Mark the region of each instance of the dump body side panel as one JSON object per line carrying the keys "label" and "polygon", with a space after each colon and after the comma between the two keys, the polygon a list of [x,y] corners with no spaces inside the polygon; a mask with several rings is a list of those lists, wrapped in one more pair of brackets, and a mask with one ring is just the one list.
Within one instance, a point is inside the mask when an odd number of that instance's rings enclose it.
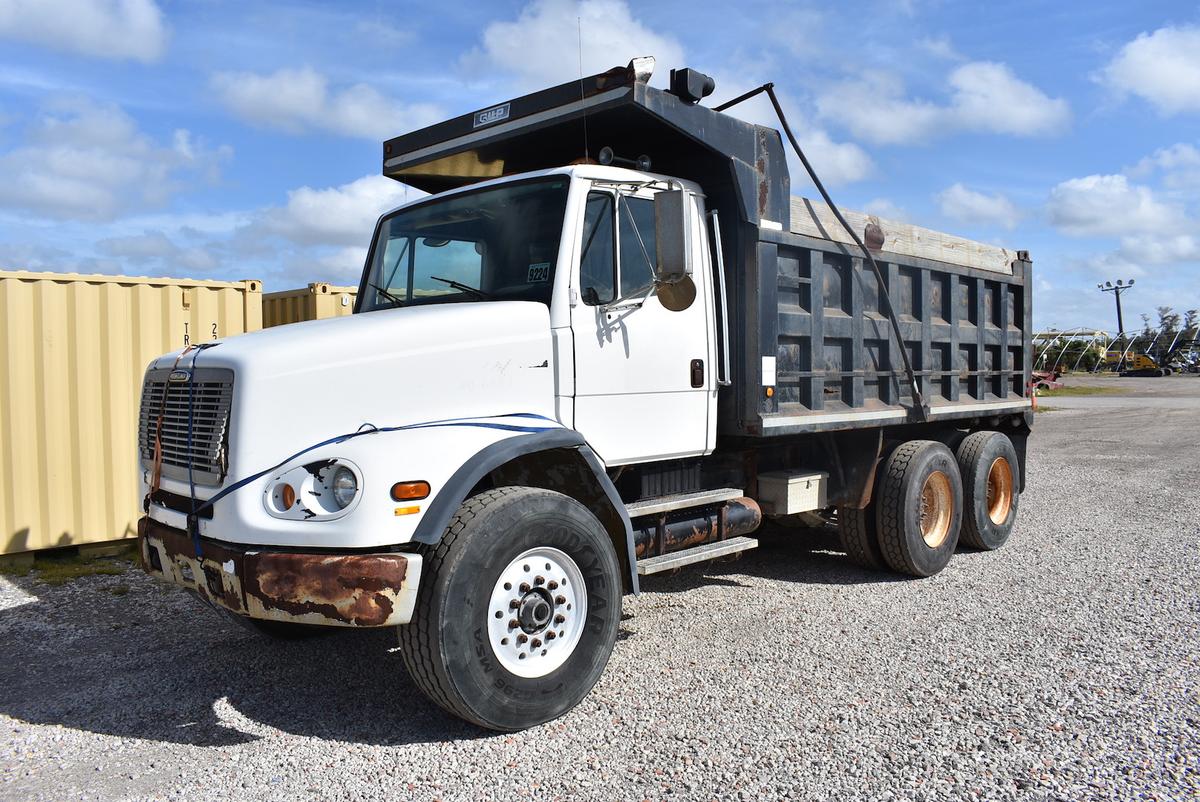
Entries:
{"label": "dump body side panel", "polygon": [[[763,228],[752,248],[742,248],[739,292],[733,293],[741,320],[734,337],[742,336],[740,385],[734,388],[736,411],[722,416],[722,433],[766,436],[917,422],[916,414],[876,278],[856,248],[828,240]],[[876,254],[923,397],[931,407],[930,421],[1024,412],[1030,405],[1028,386],[1032,361],[1030,283],[1031,265],[1026,259],[1013,260],[1011,274],[884,252]]]}

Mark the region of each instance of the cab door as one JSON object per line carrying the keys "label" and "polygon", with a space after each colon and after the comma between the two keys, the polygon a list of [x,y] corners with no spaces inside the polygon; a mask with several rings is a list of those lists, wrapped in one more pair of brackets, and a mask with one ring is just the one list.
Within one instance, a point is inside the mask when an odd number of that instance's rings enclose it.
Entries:
{"label": "cab door", "polygon": [[[701,263],[692,267],[697,291],[696,300],[684,311],[670,311],[661,304],[654,288],[655,224],[653,192],[626,193],[602,185],[594,187],[587,195],[573,289],[571,314],[575,355],[574,425],[607,465],[627,464],[709,453],[715,434],[716,381],[713,368],[712,301],[708,272]],[[702,247],[692,249],[691,258],[704,263],[702,214],[697,197],[687,207],[692,242]]]}

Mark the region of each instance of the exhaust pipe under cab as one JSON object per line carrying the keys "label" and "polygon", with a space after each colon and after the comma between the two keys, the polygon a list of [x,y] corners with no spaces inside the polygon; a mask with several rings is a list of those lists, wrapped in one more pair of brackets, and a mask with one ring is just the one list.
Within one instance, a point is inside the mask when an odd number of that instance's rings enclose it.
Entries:
{"label": "exhaust pipe under cab", "polygon": [[635,548],[635,556],[640,560],[752,533],[762,524],[762,512],[757,502],[747,497],[739,497],[722,503],[696,508],[691,508],[638,518],[633,521]]}

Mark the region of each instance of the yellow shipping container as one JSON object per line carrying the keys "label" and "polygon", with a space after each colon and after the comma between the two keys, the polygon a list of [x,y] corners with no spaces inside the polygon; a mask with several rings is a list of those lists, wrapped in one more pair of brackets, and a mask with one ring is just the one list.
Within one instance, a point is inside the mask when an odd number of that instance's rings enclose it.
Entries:
{"label": "yellow shipping container", "polygon": [[348,315],[352,313],[357,290],[357,287],[337,286],[326,283],[310,283],[307,287],[264,294],[263,299],[263,326],[269,327],[304,321]]}
{"label": "yellow shipping container", "polygon": [[102,542],[135,535],[139,515],[137,438],[140,391],[144,370],[152,358],[182,346],[259,329],[262,323],[261,281],[223,282],[157,278],[0,271],[0,464],[0,554]]}

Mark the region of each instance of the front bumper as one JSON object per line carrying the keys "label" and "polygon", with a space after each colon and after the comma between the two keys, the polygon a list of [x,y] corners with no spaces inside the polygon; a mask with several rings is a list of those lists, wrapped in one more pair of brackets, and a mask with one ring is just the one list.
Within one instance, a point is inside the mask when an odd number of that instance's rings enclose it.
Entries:
{"label": "front bumper", "polygon": [[193,591],[202,598],[233,613],[257,619],[292,623],[352,627],[384,627],[408,623],[412,617],[422,566],[422,555],[403,553],[345,554],[322,552],[262,551],[200,538],[201,557],[197,559],[195,545],[183,530],[172,528],[145,516],[139,522],[139,541],[144,569],[151,575]]}

